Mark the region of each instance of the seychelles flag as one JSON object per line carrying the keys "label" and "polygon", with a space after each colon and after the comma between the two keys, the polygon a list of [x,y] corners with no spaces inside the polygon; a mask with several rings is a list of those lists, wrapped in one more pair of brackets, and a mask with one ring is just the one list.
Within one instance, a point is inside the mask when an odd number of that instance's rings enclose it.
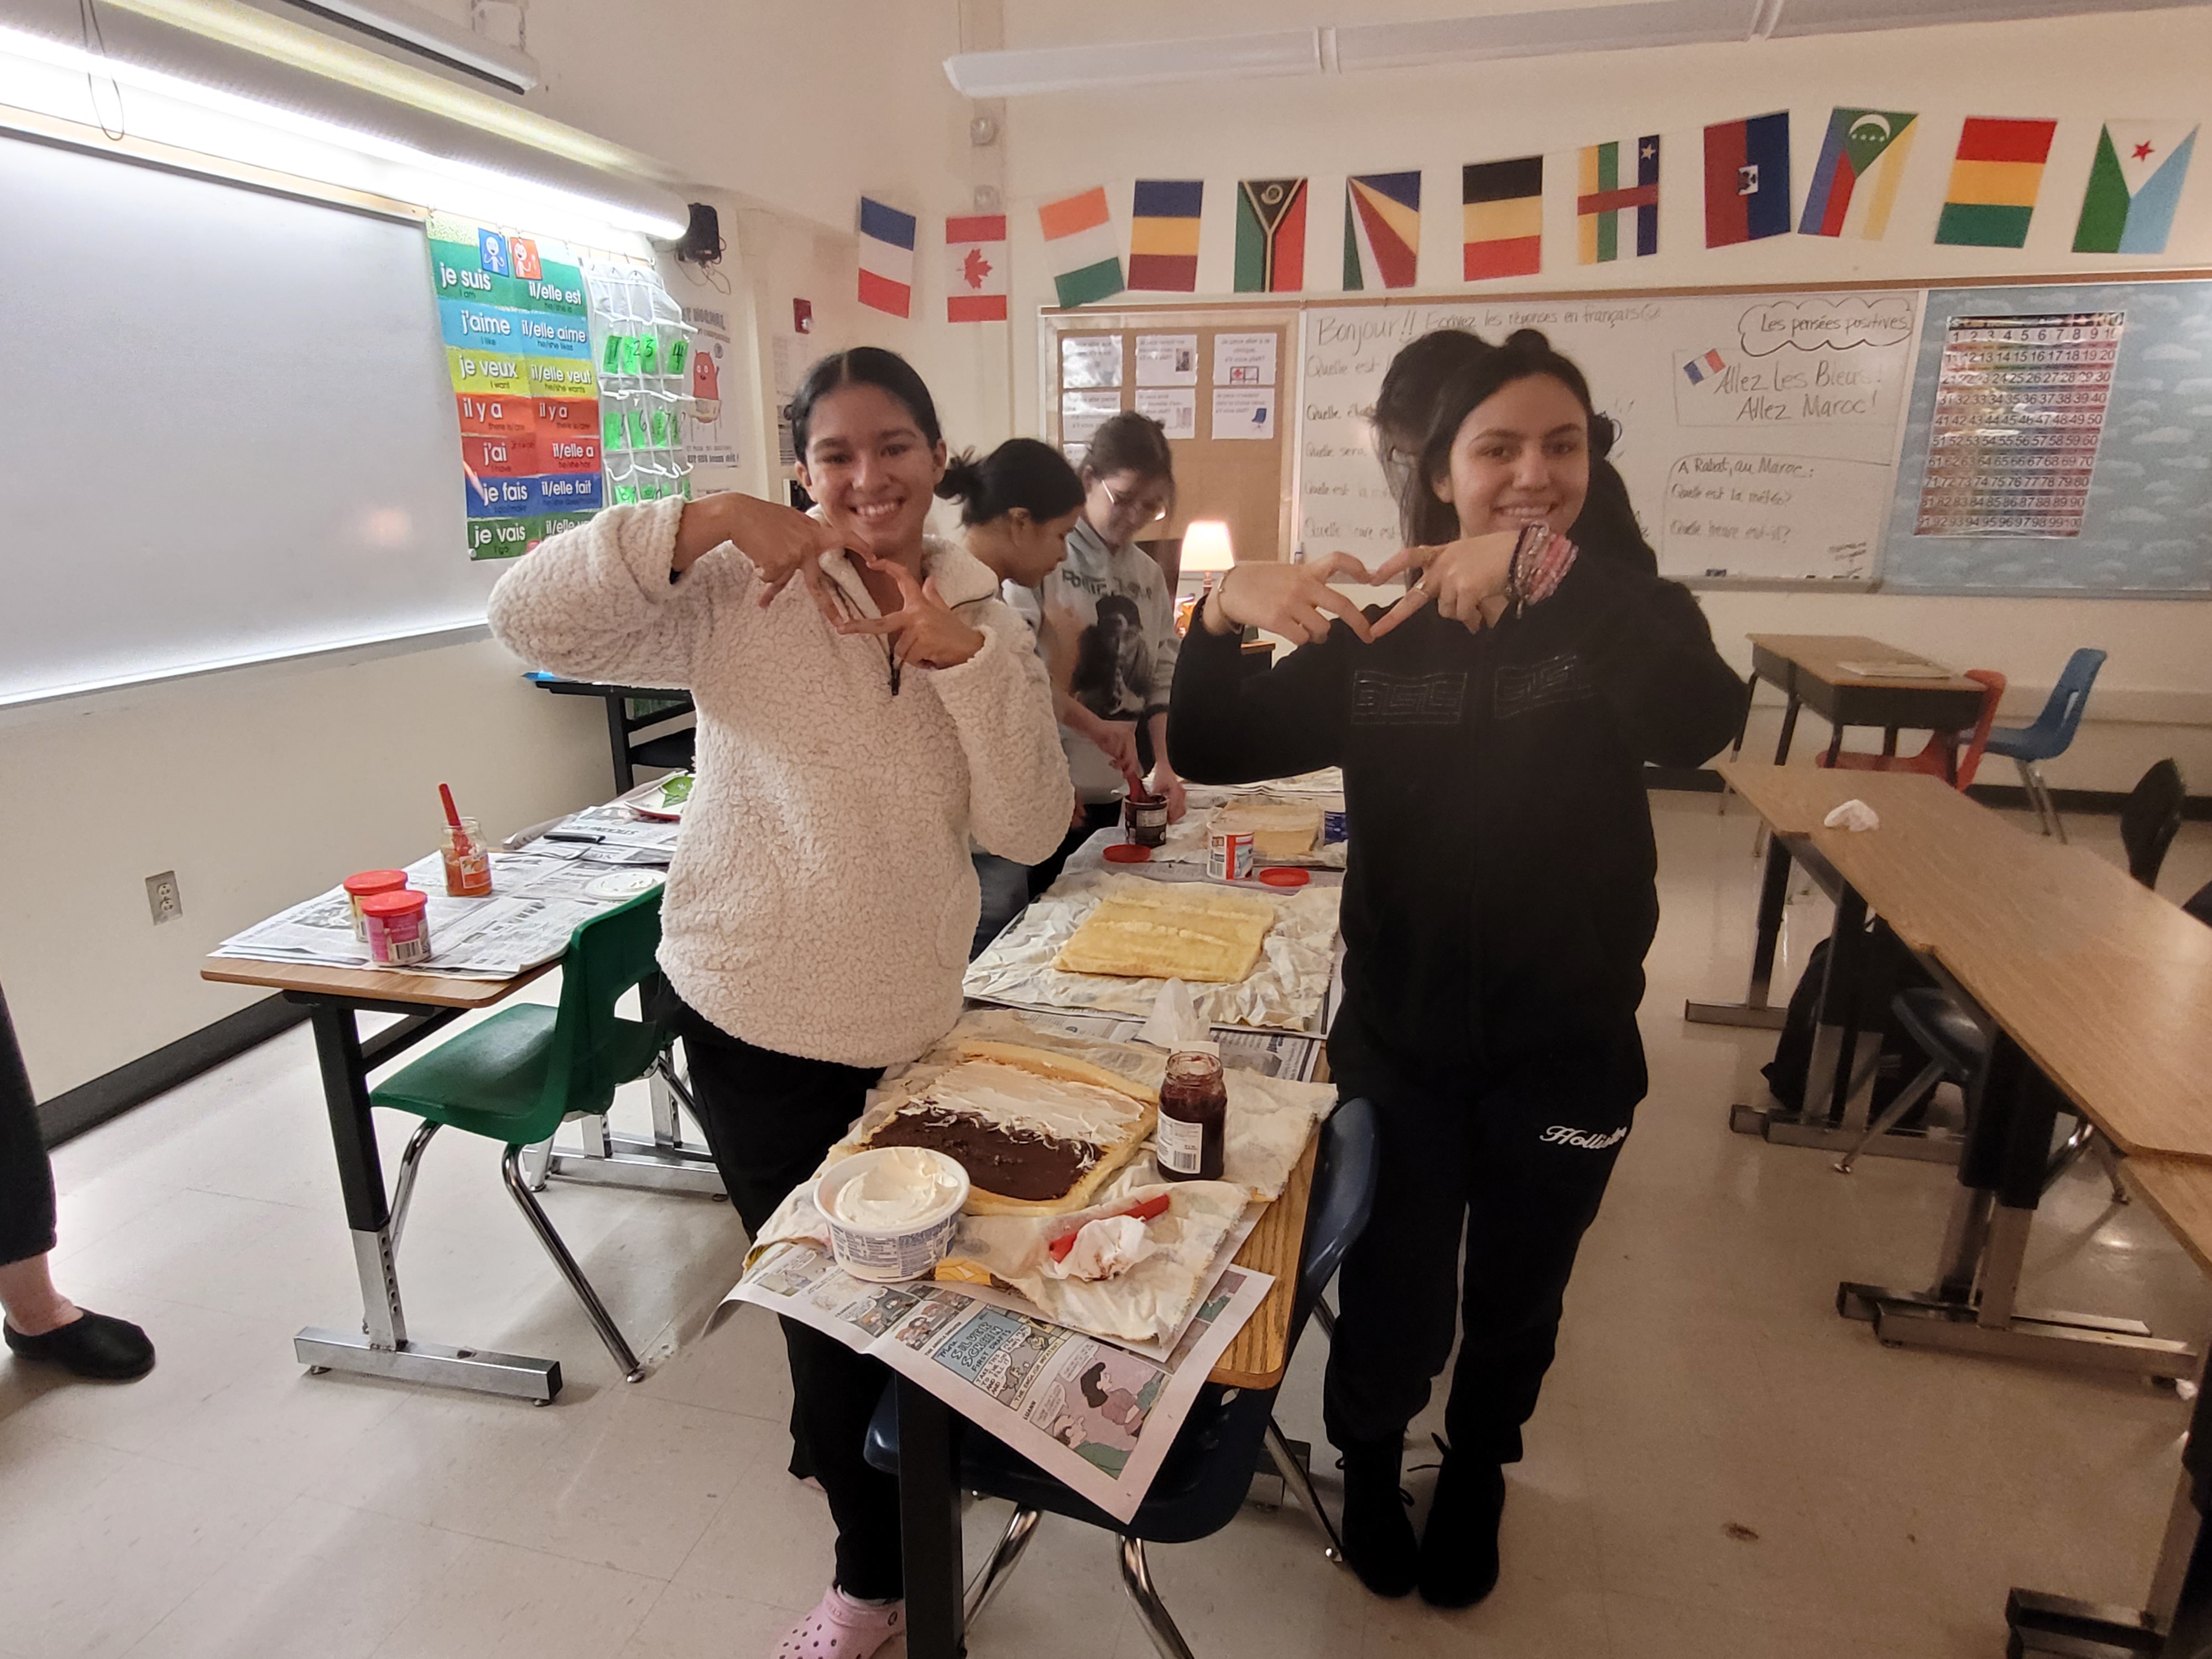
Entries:
{"label": "seychelles flag", "polygon": [[1791,228],[1790,143],[1787,112],[1706,126],[1704,131],[1706,246],[1716,248],[1787,234]]}
{"label": "seychelles flag", "polygon": [[2075,252],[2164,253],[2184,179],[2191,157],[2197,126],[2188,123],[2117,121],[2104,125],[2072,246]]}
{"label": "seychelles flag", "polygon": [[1917,128],[1916,113],[1840,107],[1833,109],[1799,227],[1802,234],[1880,240],[1884,234]]}
{"label": "seychelles flag", "polygon": [[1419,240],[1421,174],[1417,171],[1351,177],[1347,179],[1344,247],[1343,286],[1346,291],[1410,288],[1415,283]]}
{"label": "seychelles flag", "polygon": [[916,227],[915,216],[863,196],[860,202],[858,299],[862,304],[904,319],[910,312]]}

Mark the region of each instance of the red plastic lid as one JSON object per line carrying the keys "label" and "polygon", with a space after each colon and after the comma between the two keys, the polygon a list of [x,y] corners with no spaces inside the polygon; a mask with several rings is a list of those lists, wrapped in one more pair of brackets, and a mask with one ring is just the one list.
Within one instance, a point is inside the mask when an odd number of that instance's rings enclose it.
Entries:
{"label": "red plastic lid", "polygon": [[1259,879],[1264,884],[1284,888],[1297,888],[1308,884],[1310,879],[1309,872],[1303,868],[1293,866],[1273,866],[1259,872]]}
{"label": "red plastic lid", "polygon": [[389,919],[396,919],[427,911],[428,896],[419,890],[404,890],[376,893],[361,900],[360,907],[364,915],[375,915]]}
{"label": "red plastic lid", "polygon": [[1109,844],[1103,849],[1103,856],[1109,862],[1128,864],[1148,861],[1151,856],[1151,849],[1145,846],[1127,842]]}
{"label": "red plastic lid", "polygon": [[342,884],[343,890],[357,898],[405,888],[409,878],[402,871],[386,869],[359,872],[346,878]]}

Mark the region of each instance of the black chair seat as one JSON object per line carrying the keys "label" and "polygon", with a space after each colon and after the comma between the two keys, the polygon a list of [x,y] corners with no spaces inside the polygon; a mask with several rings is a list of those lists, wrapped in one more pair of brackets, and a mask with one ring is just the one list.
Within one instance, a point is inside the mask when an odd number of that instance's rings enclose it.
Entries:
{"label": "black chair seat", "polygon": [[1963,1085],[1980,1068],[1987,1055],[1988,1043],[1979,1027],[1943,992],[1931,987],[1906,990],[1893,999],[1893,1011],[1911,1037],[1927,1054],[1944,1066],[1951,1081]]}
{"label": "black chair seat", "polygon": [[688,728],[682,731],[648,739],[631,746],[630,758],[634,765],[674,770],[689,769],[694,764],[696,730]]}
{"label": "black chair seat", "polygon": [[[1024,1507],[1062,1515],[1102,1528],[1159,1543],[1189,1542],[1208,1536],[1227,1524],[1241,1507],[1259,1460],[1276,1389],[1231,1390],[1208,1383],[1202,1389],[1135,1517],[1126,1524],[1099,1509],[994,1437],[955,1416],[953,1425],[960,1466],[959,1485],[986,1496],[1009,1499]],[[865,1454],[871,1466],[896,1475],[900,1465],[895,1387],[887,1389],[870,1424]]]}

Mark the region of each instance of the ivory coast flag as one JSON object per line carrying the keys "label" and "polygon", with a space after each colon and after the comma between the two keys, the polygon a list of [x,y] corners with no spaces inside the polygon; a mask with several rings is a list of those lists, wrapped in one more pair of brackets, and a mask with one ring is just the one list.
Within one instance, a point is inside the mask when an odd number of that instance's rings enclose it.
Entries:
{"label": "ivory coast flag", "polygon": [[1415,283],[1419,240],[1421,173],[1414,171],[1351,177],[1347,179],[1344,251],[1343,286],[1346,291],[1410,288]]}
{"label": "ivory coast flag", "polygon": [[1833,108],[1798,229],[1803,234],[1880,240],[1884,234],[1917,129],[1916,113],[1838,106]]}
{"label": "ivory coast flag", "polygon": [[2104,124],[2073,243],[2075,252],[2164,253],[2180,192],[2191,155],[2197,127],[2193,123],[2114,121]]}
{"label": "ivory coast flag", "polygon": [[1061,307],[1073,307],[1106,299],[1124,290],[1122,268],[1103,185],[1068,198],[1041,204],[1038,213],[1048,259],[1054,280],[1057,302]]}
{"label": "ivory coast flag", "polygon": [[1971,118],[1965,120],[1934,240],[1939,245],[2024,247],[2056,124],[2054,120]]}

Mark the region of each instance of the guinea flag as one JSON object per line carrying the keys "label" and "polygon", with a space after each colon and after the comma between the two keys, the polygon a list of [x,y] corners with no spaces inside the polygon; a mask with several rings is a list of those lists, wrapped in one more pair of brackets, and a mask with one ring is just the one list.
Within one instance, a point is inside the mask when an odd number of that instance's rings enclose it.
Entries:
{"label": "guinea flag", "polygon": [[1307,180],[1301,178],[1239,181],[1233,284],[1236,292],[1297,292],[1304,289],[1303,264],[1305,238]]}
{"label": "guinea flag", "polygon": [[2024,246],[2056,125],[2053,120],[1971,118],[1964,123],[1935,238],[1936,244],[2020,248]]}
{"label": "guinea flag", "polygon": [[1917,129],[1916,113],[1868,109],[1833,108],[1798,229],[1803,234],[1878,240],[1882,238]]}
{"label": "guinea flag", "polygon": [[2190,164],[2197,128],[2191,123],[2117,121],[2104,125],[2073,242],[2075,252],[2164,253],[2185,173]]}
{"label": "guinea flag", "polygon": [[1704,130],[1706,246],[1715,248],[1787,234],[1791,228],[1790,146],[1788,112],[1784,112],[1706,126]]}

